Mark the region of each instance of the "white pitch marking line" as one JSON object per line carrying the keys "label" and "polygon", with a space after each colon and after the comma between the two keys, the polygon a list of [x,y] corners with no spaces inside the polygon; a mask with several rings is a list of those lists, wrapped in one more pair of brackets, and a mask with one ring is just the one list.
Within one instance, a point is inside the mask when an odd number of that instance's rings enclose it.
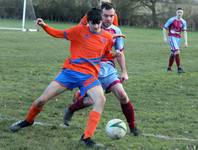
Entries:
{"label": "white pitch marking line", "polygon": [[[146,133],[142,133],[142,135],[148,137],[152,137],[160,139],[170,140],[174,141],[173,140],[187,141],[194,142],[198,142],[198,139],[195,139],[183,137],[172,137],[159,134],[152,134]],[[33,126],[34,125],[47,126],[57,126],[52,124],[46,123],[38,122],[34,122]],[[14,119],[14,121],[18,120],[16,118],[4,117],[0,115],[0,121],[3,120],[1,121],[6,120],[13,121]],[[67,128],[68,127],[63,124],[59,124],[59,126],[63,128]]]}
{"label": "white pitch marking line", "polygon": [[161,139],[170,140],[178,140],[185,141],[198,142],[198,139],[193,139],[184,137],[178,138],[180,137],[171,137],[159,134],[150,134],[144,133],[141,135],[149,137],[153,137]]}

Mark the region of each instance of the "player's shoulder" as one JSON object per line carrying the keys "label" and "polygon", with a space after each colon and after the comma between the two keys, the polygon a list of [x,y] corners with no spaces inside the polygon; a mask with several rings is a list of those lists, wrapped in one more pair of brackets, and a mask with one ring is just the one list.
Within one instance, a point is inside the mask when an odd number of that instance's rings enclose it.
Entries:
{"label": "player's shoulder", "polygon": [[113,23],[110,27],[112,29],[116,31],[116,33],[119,32],[121,32],[121,30],[117,25],[116,27]]}
{"label": "player's shoulder", "polygon": [[172,17],[167,20],[169,21],[173,21],[177,19],[177,17],[175,16]]}
{"label": "player's shoulder", "polygon": [[185,24],[186,24],[186,20],[182,18],[181,17],[181,21]]}

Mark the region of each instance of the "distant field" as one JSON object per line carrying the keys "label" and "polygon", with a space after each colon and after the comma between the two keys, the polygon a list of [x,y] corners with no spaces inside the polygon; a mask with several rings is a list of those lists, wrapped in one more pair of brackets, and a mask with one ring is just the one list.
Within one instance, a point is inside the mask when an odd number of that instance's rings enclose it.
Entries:
{"label": "distant field", "polygon": [[[121,140],[112,140],[106,136],[104,129],[106,124],[110,119],[115,118],[125,119],[121,112],[119,104],[112,94],[108,94],[104,112],[100,123],[95,134],[94,139],[98,142],[106,144],[110,150],[194,150],[198,149],[198,54],[198,32],[189,33],[189,49],[184,49],[182,44],[182,61],[186,74],[178,75],[175,67],[173,73],[166,72],[166,68],[169,51],[168,45],[162,42],[162,34],[160,30],[143,29],[124,27],[121,29],[127,37],[126,42],[126,56],[128,71],[130,79],[124,85],[135,107],[136,113],[136,121],[143,134],[137,138],[128,134]],[[83,132],[90,108],[77,112],[74,117],[69,128],[63,128],[58,125],[62,123],[63,111],[64,107],[72,102],[71,98],[74,92],[69,92],[59,96],[47,104],[42,113],[38,116],[36,121],[52,125],[46,126],[36,125],[16,133],[11,133],[8,128],[13,122],[19,119],[23,119],[27,111],[33,100],[37,98],[48,84],[52,81],[60,69],[66,56],[68,56],[68,49],[69,43],[64,40],[56,39],[49,36],[43,32],[24,32],[6,31],[0,30],[0,150],[82,150],[86,148],[78,143],[80,137]],[[59,24],[53,23],[52,26],[62,29],[72,25]]]}
{"label": "distant field", "polygon": [[[4,27],[9,28],[22,28],[22,19],[15,20],[11,19],[4,19],[0,18],[0,30],[2,28],[6,28]],[[31,20],[27,20],[26,18],[25,23],[25,28],[32,29],[32,28],[36,28],[35,25],[35,23],[33,19]]]}

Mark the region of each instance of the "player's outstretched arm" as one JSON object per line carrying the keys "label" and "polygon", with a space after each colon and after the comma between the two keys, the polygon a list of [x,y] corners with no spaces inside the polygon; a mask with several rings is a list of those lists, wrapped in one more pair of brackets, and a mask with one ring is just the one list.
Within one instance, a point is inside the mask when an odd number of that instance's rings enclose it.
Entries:
{"label": "player's outstretched arm", "polygon": [[165,28],[163,28],[163,39],[166,44],[167,42],[167,32]]}
{"label": "player's outstretched arm", "polygon": [[65,30],[58,30],[51,27],[44,22],[43,19],[39,18],[36,20],[36,23],[40,26],[50,35],[56,38],[65,38],[64,31]]}
{"label": "player's outstretched arm", "polygon": [[188,46],[187,33],[187,31],[184,31],[184,45],[186,49]]}

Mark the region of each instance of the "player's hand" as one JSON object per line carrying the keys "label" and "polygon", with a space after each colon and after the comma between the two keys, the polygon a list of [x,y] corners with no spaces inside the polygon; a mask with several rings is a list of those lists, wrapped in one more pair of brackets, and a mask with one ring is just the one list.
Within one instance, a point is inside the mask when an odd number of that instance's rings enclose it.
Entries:
{"label": "player's hand", "polygon": [[187,48],[188,47],[188,43],[184,43],[184,47]]}
{"label": "player's hand", "polygon": [[120,78],[121,82],[123,82],[129,79],[127,72],[123,72],[120,74]]}
{"label": "player's hand", "polygon": [[117,38],[120,37],[125,38],[127,37],[123,34],[113,34],[113,38]]}
{"label": "player's hand", "polygon": [[36,20],[36,24],[42,27],[46,25],[44,21],[42,20],[44,19],[39,18]]}

